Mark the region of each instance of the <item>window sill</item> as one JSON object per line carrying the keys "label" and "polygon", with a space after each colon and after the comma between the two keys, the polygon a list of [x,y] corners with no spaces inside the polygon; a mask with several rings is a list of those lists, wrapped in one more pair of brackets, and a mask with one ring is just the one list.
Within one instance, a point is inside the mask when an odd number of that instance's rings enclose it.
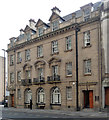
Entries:
{"label": "window sill", "polygon": [[15,64],[10,64],[10,66],[13,66]]}
{"label": "window sill", "polygon": [[22,62],[17,62],[17,64],[20,64]]}
{"label": "window sill", "polygon": [[72,101],[72,98],[67,98],[67,101]]}
{"label": "window sill", "polygon": [[71,49],[67,50],[63,51],[65,52],[71,52],[73,50]]}
{"label": "window sill", "polygon": [[58,55],[60,53],[58,52],[54,53],[52,53],[51,56],[56,55]]}
{"label": "window sill", "polygon": [[44,58],[44,56],[39,56],[41,57],[37,57],[37,59]]}
{"label": "window sill", "polygon": [[89,73],[85,73],[87,74],[84,74],[84,76],[91,76],[93,74]]}
{"label": "window sill", "polygon": [[27,60],[24,61],[26,62],[31,61],[31,59]]}
{"label": "window sill", "polygon": [[61,103],[50,103],[50,105],[55,105],[53,106],[57,105],[55,106],[61,106]]}
{"label": "window sill", "polygon": [[66,75],[66,78],[71,77],[73,76],[71,75]]}
{"label": "window sill", "polygon": [[82,47],[83,49],[92,47],[92,45],[87,45],[89,46],[84,46]]}
{"label": "window sill", "polygon": [[45,106],[45,103],[36,103],[36,105],[43,106]]}

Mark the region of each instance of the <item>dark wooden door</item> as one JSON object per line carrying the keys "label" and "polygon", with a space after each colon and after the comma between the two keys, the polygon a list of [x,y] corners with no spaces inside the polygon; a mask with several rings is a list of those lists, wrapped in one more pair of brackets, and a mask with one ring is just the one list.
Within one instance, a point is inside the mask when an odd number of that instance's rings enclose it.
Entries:
{"label": "dark wooden door", "polygon": [[11,98],[11,107],[14,107],[14,95],[12,93]]}
{"label": "dark wooden door", "polygon": [[105,89],[105,106],[109,106],[109,87],[108,87],[106,88]]}
{"label": "dark wooden door", "polygon": [[89,107],[92,108],[93,108],[93,91],[89,91]]}

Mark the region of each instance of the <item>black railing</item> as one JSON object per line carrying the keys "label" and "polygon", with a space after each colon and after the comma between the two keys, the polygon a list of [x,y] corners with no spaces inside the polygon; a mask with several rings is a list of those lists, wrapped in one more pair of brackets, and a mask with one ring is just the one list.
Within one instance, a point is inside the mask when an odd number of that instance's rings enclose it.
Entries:
{"label": "black railing", "polygon": [[33,84],[37,85],[38,84],[44,84],[45,82],[45,78],[43,77],[39,77],[41,78],[33,78]]}
{"label": "black railing", "polygon": [[58,75],[54,75],[56,76],[48,76],[47,79],[48,83],[52,83],[61,82],[60,80],[60,76]]}
{"label": "black railing", "polygon": [[27,86],[32,85],[32,80],[30,79],[22,79],[21,82],[23,86]]}

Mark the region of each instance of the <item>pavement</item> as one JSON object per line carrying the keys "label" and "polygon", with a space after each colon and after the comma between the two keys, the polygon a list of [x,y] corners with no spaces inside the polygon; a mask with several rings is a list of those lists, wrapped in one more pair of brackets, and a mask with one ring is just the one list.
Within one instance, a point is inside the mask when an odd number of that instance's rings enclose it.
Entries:
{"label": "pavement", "polygon": [[49,109],[51,110],[45,109],[35,109],[29,110],[31,109],[25,109],[11,108],[3,108],[3,111],[17,112],[18,113],[22,112],[28,114],[29,113],[30,115],[30,113],[34,114],[38,113],[36,114],[42,114],[40,113],[45,114],[52,114],[56,115],[54,114],[59,115],[63,115],[73,117],[88,117],[89,118],[93,117],[100,118],[98,117],[102,118],[106,118],[109,117],[109,115],[107,111],[100,111],[102,112],[91,110],[93,109],[84,109],[80,111],[74,111],[68,110],[70,111],[64,110],[53,110]]}

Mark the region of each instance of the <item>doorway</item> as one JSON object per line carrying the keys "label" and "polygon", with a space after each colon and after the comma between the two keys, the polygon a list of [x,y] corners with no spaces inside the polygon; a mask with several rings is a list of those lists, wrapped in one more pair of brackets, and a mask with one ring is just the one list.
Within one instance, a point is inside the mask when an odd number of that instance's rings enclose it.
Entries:
{"label": "doorway", "polygon": [[14,94],[11,94],[11,107],[14,107]]}
{"label": "doorway", "polygon": [[91,90],[85,90],[87,91],[83,91],[84,97],[84,108],[93,108],[93,91]]}
{"label": "doorway", "polygon": [[106,87],[105,90],[105,107],[109,107],[109,87]]}

